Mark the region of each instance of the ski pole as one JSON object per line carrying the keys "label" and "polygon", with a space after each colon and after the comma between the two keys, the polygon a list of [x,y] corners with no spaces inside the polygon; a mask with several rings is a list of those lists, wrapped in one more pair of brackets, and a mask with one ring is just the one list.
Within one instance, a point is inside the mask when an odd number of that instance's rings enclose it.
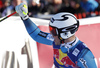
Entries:
{"label": "ski pole", "polygon": [[15,12],[11,13],[11,14],[6,16],[0,20],[0,22],[6,19],[15,14],[17,13]]}

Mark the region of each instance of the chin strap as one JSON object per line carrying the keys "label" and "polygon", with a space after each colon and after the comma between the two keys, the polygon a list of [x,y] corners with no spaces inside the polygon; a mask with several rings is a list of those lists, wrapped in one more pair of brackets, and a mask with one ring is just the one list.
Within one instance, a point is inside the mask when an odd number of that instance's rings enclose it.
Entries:
{"label": "chin strap", "polygon": [[64,42],[64,40],[61,40],[60,43],[63,44]]}
{"label": "chin strap", "polygon": [[63,44],[64,43],[64,39],[62,37],[58,38],[60,39],[60,43]]}

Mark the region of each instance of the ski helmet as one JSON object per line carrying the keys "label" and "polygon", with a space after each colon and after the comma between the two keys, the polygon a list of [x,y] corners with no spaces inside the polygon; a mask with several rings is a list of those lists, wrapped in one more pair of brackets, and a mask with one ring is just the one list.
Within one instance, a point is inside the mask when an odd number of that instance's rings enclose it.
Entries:
{"label": "ski helmet", "polygon": [[52,17],[49,23],[49,29],[52,35],[55,36],[59,36],[57,37],[61,40],[67,39],[75,34],[75,33],[78,29],[79,25],[79,21],[77,19],[73,14],[66,12],[61,12],[63,13],[58,13]]}

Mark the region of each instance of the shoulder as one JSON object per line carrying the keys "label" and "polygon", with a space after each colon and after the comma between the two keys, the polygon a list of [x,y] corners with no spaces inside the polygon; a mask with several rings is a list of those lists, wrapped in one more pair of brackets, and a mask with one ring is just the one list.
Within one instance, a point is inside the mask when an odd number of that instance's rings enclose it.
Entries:
{"label": "shoulder", "polygon": [[78,66],[82,68],[85,68],[83,67],[88,68],[97,68],[95,61],[95,58],[93,54],[90,50],[86,45],[87,44],[82,43],[82,48],[84,45],[85,48],[81,51],[78,61]]}
{"label": "shoulder", "polygon": [[78,45],[76,47],[81,50],[85,49],[89,49],[85,43],[79,40]]}
{"label": "shoulder", "polygon": [[82,42],[78,45],[80,50],[81,50],[81,54],[80,57],[86,57],[86,56],[91,54],[92,57],[93,55],[91,51],[87,46],[85,43]]}

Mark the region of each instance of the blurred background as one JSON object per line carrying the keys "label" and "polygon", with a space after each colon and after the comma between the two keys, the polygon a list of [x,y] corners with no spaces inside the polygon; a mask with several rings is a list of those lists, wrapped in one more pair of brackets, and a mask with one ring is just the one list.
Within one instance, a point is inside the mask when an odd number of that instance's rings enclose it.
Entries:
{"label": "blurred background", "polygon": [[[99,16],[100,14],[100,0],[0,0],[0,17],[3,17],[10,14],[15,11],[15,6],[18,5],[23,2],[26,2],[28,6],[29,16],[32,17],[47,19],[51,18],[52,15],[55,14],[59,12],[69,12],[75,15],[78,19],[90,17]],[[37,1],[38,3],[35,2]],[[17,15],[16,13],[15,15]]]}
{"label": "blurred background", "polygon": [[[100,11],[100,0],[0,0],[0,18],[4,17],[14,12],[15,12],[15,6],[19,5],[20,3],[24,2],[28,5],[28,9],[29,13],[28,14],[30,18],[41,30],[45,32],[49,32],[48,26],[49,20],[54,14],[61,12],[69,12],[75,15],[80,22],[80,26],[78,32],[77,30],[76,36],[86,44],[94,54],[95,58],[98,68],[100,68],[100,53],[99,55],[100,49]],[[53,63],[53,50],[52,46],[48,46],[43,44],[38,43],[31,38],[28,34],[22,21],[17,13],[16,14],[1,22],[0,23],[0,68],[54,68]]]}

